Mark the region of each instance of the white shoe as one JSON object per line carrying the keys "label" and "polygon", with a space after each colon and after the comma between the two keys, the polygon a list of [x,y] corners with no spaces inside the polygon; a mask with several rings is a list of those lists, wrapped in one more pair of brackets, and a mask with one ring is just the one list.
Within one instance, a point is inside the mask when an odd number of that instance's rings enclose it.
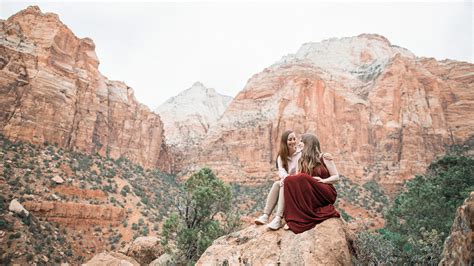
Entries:
{"label": "white shoe", "polygon": [[258,218],[254,220],[255,224],[260,225],[266,224],[268,222],[268,218],[269,218],[267,214],[264,214],[262,215]]}
{"label": "white shoe", "polygon": [[282,218],[279,216],[277,216],[272,220],[273,221],[266,226],[272,230],[277,230],[282,227],[283,223],[282,222]]}

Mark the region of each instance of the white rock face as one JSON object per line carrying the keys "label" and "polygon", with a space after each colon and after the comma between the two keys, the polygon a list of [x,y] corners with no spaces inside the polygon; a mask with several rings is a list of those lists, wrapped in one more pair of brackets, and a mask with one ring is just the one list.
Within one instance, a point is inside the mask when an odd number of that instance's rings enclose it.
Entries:
{"label": "white rock face", "polygon": [[64,183],[64,179],[57,175],[51,179],[55,182],[55,183],[60,184]]}
{"label": "white rock face", "polygon": [[303,63],[310,64],[324,70],[330,77],[339,78],[342,76],[348,78],[355,78],[361,82],[351,82],[352,87],[357,87],[370,80],[384,69],[389,61],[396,55],[413,59],[416,57],[413,53],[406,49],[398,46],[392,45],[385,37],[374,34],[362,34],[356,37],[334,38],[315,43],[313,42],[303,44],[297,52],[284,57],[270,68],[275,69],[286,64],[299,64]]}
{"label": "white rock face", "polygon": [[[289,54],[265,70],[253,76],[246,85],[242,92],[237,95],[236,99],[214,126],[210,128],[210,132],[206,137],[206,141],[212,141],[220,137],[222,131],[234,128],[251,121],[255,124],[255,120],[269,121],[277,118],[280,99],[288,100],[288,104],[285,108],[285,114],[298,116],[303,115],[302,111],[293,100],[298,97],[294,88],[301,86],[287,78],[293,75],[294,69],[300,68],[309,79],[316,76],[323,78],[324,82],[331,86],[335,83],[343,83],[345,87],[353,89],[338,92],[346,95],[349,101],[356,103],[367,104],[364,100],[359,98],[364,89],[372,85],[375,78],[384,71],[388,63],[397,55],[415,60],[415,55],[407,49],[391,44],[385,37],[374,34],[363,34],[353,37],[333,38],[317,42],[304,43],[295,54]],[[261,81],[276,71],[283,74],[270,81]],[[259,108],[247,108],[256,101]],[[247,103],[243,98],[251,98]],[[253,97],[248,97],[247,93],[251,93]],[[275,84],[283,86],[274,88]],[[241,110],[235,113],[234,109]],[[286,80],[282,83],[282,77]]]}
{"label": "white rock face", "polygon": [[171,98],[155,110],[155,113],[159,114],[164,124],[166,142],[170,145],[185,145],[194,144],[198,142],[207,134],[209,127],[216,123],[226,109],[233,97],[218,94],[214,89],[205,87],[201,82],[195,82],[192,87]]}
{"label": "white rock face", "polygon": [[23,212],[27,215],[29,215],[29,212],[22,206],[20,202],[19,202],[15,199],[14,199],[10,202],[9,209],[9,210],[15,213],[20,214]]}
{"label": "white rock face", "polygon": [[237,95],[217,123],[210,128],[198,149],[191,149],[175,164],[178,170],[192,172],[204,166],[211,168],[225,181],[252,185],[276,178],[275,163],[280,135],[287,129],[293,129],[298,135],[307,132],[316,133],[322,142],[322,149],[335,155],[339,172],[363,182],[373,179],[392,188],[413,177],[419,169],[423,169],[451,143],[463,143],[472,136],[474,125],[471,118],[474,114],[473,101],[473,64],[448,60],[438,61],[434,59],[418,58],[406,49],[393,45],[383,36],[371,34],[363,34],[355,37],[331,39],[317,43],[305,43],[295,54],[286,56],[278,62],[251,77],[243,90]]}

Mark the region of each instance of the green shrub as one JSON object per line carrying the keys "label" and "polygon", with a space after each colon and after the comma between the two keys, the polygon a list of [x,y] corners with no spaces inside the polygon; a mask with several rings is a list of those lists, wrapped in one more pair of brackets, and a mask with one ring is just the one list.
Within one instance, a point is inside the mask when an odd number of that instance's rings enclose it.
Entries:
{"label": "green shrub", "polygon": [[396,247],[393,242],[381,236],[383,235],[364,232],[358,234],[354,245],[356,249],[357,257],[355,260],[355,264],[370,265],[380,265],[393,264],[397,262],[395,255],[395,251]]}
{"label": "green shrub", "polygon": [[474,188],[474,159],[460,155],[447,155],[431,164],[425,176],[419,175],[405,183],[403,192],[398,195],[393,204],[387,211],[385,215],[386,223],[385,228],[379,230],[379,234],[363,233],[358,241],[357,260],[363,264],[384,264],[380,255],[380,248],[390,247],[390,250],[383,250],[389,258],[398,264],[408,264],[433,265],[439,262],[444,240],[449,233],[457,208],[464,200]]}
{"label": "green shrub", "polygon": [[454,156],[448,155],[430,165],[428,173],[424,176],[417,176],[405,184],[406,191],[401,193],[395,200],[394,205],[386,212],[387,229],[407,235],[416,235],[421,237],[420,229],[423,227],[428,231],[434,229],[438,232],[448,234],[453,221],[457,207],[461,204],[471,191],[474,191],[474,161],[470,158],[462,156]]}
{"label": "green shrub", "polygon": [[125,185],[122,189],[120,193],[124,196],[128,196],[127,195],[130,191],[130,187],[127,185]]}
{"label": "green shrub", "polygon": [[5,220],[1,219],[0,220],[0,229],[3,230],[11,230],[13,225],[14,224],[12,224]]}
{"label": "green shrub", "polygon": [[0,197],[0,213],[2,213],[7,209],[7,205],[6,200],[1,194]]}
{"label": "green shrub", "polygon": [[183,190],[179,200],[178,214],[174,214],[165,221],[163,231],[164,243],[168,243],[172,235],[172,231],[176,232],[176,243],[179,251],[178,258],[182,263],[194,263],[211,243],[215,239],[224,233],[218,221],[214,219],[216,214],[221,212],[225,213],[230,210],[231,204],[231,191],[230,187],[216,177],[212,171],[208,168],[204,168],[195,173],[185,182]]}
{"label": "green shrub", "polygon": [[21,233],[19,232],[17,232],[9,235],[9,239],[16,239],[21,237]]}
{"label": "green shrub", "polygon": [[65,251],[64,254],[69,257],[71,257],[73,254],[72,250],[69,249]]}
{"label": "green shrub", "polygon": [[345,210],[341,209],[338,210],[341,215],[346,222],[348,222],[354,219],[352,218],[354,217],[352,217],[348,214],[347,213]]}

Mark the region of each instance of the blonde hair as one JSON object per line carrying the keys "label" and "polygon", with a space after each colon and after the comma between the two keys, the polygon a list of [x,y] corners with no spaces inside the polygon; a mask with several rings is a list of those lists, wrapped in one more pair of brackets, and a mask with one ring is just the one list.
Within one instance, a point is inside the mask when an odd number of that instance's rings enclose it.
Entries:
{"label": "blonde hair", "polygon": [[315,167],[321,164],[320,155],[321,154],[320,143],[316,135],[310,133],[302,134],[301,140],[304,145],[301,156],[299,160],[298,165],[299,172],[304,173],[311,175],[314,167]]}

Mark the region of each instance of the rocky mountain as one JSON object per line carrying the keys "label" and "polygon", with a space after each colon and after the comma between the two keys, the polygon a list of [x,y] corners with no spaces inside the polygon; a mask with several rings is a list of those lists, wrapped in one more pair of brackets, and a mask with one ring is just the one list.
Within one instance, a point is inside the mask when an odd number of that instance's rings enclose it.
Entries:
{"label": "rocky mountain", "polygon": [[159,114],[163,122],[164,126],[166,143],[172,146],[181,146],[186,147],[190,145],[198,144],[207,133],[210,127],[213,126],[224,112],[233,97],[218,94],[214,89],[205,87],[202,83],[196,82],[190,88],[171,98],[155,109],[155,113]]}
{"label": "rocky mountain", "polygon": [[202,255],[196,265],[313,265],[351,265],[351,241],[353,237],[342,220],[337,218],[332,218],[303,233],[295,235],[293,232],[284,230],[273,231],[269,230],[264,226],[259,226],[253,225],[242,230],[216,239],[213,243]]}
{"label": "rocky mountain", "polygon": [[236,96],[218,122],[210,128],[200,147],[183,159],[187,164],[180,170],[184,171],[206,165],[217,171],[220,177],[227,181],[248,184],[260,183],[276,177],[274,166],[280,134],[287,129],[294,129],[297,133],[314,132],[319,136],[323,151],[334,153],[337,167],[341,173],[357,181],[375,180],[389,188],[398,185],[424,168],[437,156],[442,155],[449,145],[462,145],[474,135],[474,64],[449,60],[438,61],[431,58],[419,58],[408,50],[392,44],[382,36],[371,34],[363,34],[355,37],[330,39],[321,42],[304,44],[295,54],[284,57],[278,62],[251,77],[244,89]]}
{"label": "rocky mountain", "polygon": [[48,13],[44,14],[38,7],[32,6],[17,13],[4,21],[0,21],[0,133],[12,140],[23,140],[35,143],[55,143],[64,148],[109,156],[115,158],[123,156],[146,167],[159,167],[164,170],[170,171],[170,159],[163,135],[163,124],[158,116],[136,100],[132,89],[122,82],[110,81],[98,71],[99,60],[96,55],[94,42],[88,38],[80,39],[65,25],[61,22],[56,14]]}
{"label": "rocky mountain", "polygon": [[[0,264],[47,264],[65,262],[72,264],[81,264],[99,252],[123,249],[125,244],[140,236],[158,236],[163,219],[173,210],[175,197],[179,191],[179,186],[174,176],[163,172],[158,169],[146,169],[122,157],[116,160],[96,154],[92,155],[75,151],[70,151],[54,145],[36,145],[21,141],[12,142],[0,135],[0,251]],[[22,209],[30,215],[21,214]]]}

